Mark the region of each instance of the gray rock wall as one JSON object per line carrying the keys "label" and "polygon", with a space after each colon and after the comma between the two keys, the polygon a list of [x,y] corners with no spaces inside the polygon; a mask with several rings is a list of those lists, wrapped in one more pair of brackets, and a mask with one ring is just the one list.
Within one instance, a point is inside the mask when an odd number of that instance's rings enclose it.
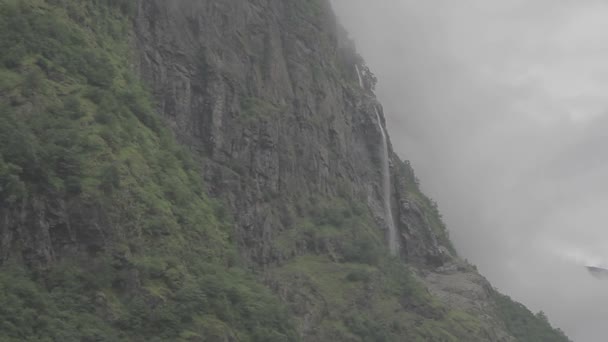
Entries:
{"label": "gray rock wall", "polygon": [[[366,80],[367,89],[360,89],[354,63],[362,63],[348,39],[338,25],[327,1],[247,1],[237,0],[215,1],[185,0],[175,1],[149,0],[140,3],[135,28],[135,42],[138,53],[137,64],[143,79],[152,87],[160,111],[167,119],[181,141],[199,153],[203,161],[207,183],[212,194],[225,198],[236,213],[236,231],[242,254],[258,264],[265,265],[285,258],[272,249],[271,242],[276,234],[287,227],[280,213],[299,198],[315,195],[334,196],[342,190],[368,204],[378,219],[380,229],[385,229],[383,210],[380,153],[382,135],[375,121],[374,106],[379,106],[370,88],[371,80]],[[436,255],[439,247],[433,237],[419,238],[417,212],[399,205],[408,196],[402,192],[393,194],[396,218],[408,232],[399,236],[412,241],[402,243],[415,259],[425,260],[428,253]]]}

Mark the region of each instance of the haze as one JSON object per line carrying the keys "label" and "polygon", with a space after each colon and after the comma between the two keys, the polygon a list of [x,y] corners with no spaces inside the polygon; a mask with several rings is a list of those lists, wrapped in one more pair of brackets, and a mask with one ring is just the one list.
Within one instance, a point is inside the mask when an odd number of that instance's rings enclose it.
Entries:
{"label": "haze", "polygon": [[470,260],[500,290],[525,304],[534,311],[544,310],[554,325],[564,330],[574,341],[591,342],[605,341],[608,334],[608,281],[599,281],[588,274],[583,265],[605,265],[608,261],[608,155],[605,151],[608,134],[608,4],[602,1],[444,0],[332,0],[338,15],[356,43],[361,54],[379,79],[377,94],[384,105],[393,146],[400,156],[412,162],[426,192],[437,201],[460,254]]}

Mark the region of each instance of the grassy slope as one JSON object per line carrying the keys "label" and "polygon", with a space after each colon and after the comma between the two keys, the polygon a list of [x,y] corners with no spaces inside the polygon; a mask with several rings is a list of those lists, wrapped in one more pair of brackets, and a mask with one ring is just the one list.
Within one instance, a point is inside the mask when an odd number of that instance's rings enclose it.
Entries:
{"label": "grassy slope", "polygon": [[495,292],[494,298],[499,318],[504,321],[508,332],[520,342],[569,342],[568,337],[559,329],[553,329],[544,313],[542,311],[536,314],[534,314],[522,304],[514,301],[509,297]]}
{"label": "grassy slope", "polygon": [[464,341],[482,341],[483,334],[477,319],[463,312],[449,310],[430,295],[426,289],[415,280],[408,268],[403,262],[390,256],[384,245],[383,233],[377,227],[367,210],[346,198],[322,199],[314,198],[298,204],[294,214],[295,230],[284,232],[285,237],[277,239],[277,244],[286,251],[296,250],[300,245],[313,252],[299,256],[274,270],[269,274],[293,311],[302,319],[305,313],[308,317],[299,321],[302,326],[306,326],[306,320],[314,320],[321,328],[310,332],[310,340],[327,341]]}

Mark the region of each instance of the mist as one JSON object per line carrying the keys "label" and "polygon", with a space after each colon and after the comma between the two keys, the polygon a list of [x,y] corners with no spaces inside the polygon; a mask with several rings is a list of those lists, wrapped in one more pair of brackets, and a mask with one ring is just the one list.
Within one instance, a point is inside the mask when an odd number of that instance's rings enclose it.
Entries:
{"label": "mist", "polygon": [[605,341],[608,334],[608,282],[590,277],[584,265],[608,265],[608,155],[605,151],[608,131],[608,2],[588,0],[569,1],[407,0],[332,0],[335,10],[356,43],[359,51],[379,80],[376,92],[384,107],[393,148],[403,158],[411,161],[426,193],[437,201],[460,255],[472,262],[499,290],[522,302],[533,311],[544,311],[554,326],[561,328],[575,341]]}

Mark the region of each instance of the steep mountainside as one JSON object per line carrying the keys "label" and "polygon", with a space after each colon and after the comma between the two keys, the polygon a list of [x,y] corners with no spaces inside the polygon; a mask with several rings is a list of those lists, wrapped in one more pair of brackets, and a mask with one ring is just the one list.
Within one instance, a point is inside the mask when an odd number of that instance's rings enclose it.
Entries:
{"label": "steep mountainside", "polygon": [[0,0],[0,227],[0,339],[10,341],[298,341],[569,341],[561,332],[553,330],[542,313],[537,315],[495,291],[473,267],[457,257],[435,203],[421,193],[411,167],[394,154],[386,133],[382,110],[373,93],[376,80],[337,23],[327,0],[97,0]]}

